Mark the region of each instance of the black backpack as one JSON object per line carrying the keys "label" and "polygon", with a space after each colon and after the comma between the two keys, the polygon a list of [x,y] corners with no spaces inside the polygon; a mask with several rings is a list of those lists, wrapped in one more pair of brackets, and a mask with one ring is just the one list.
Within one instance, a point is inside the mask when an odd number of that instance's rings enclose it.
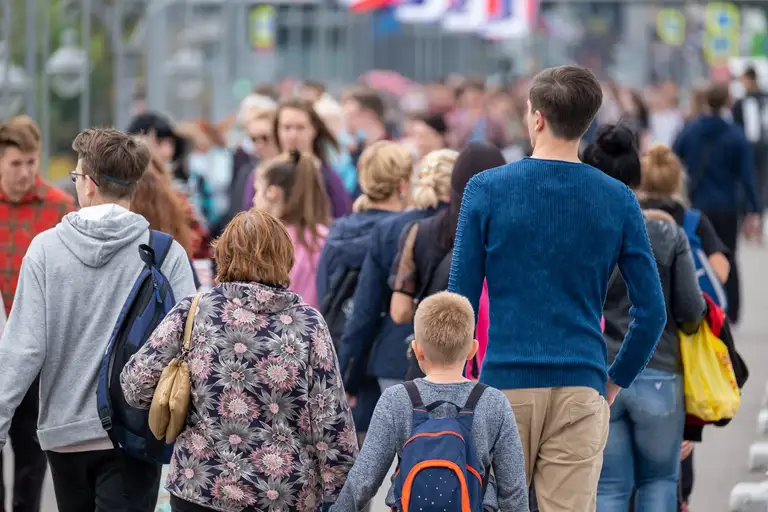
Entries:
{"label": "black backpack", "polygon": [[360,269],[354,268],[347,268],[333,279],[325,296],[322,300],[320,311],[326,322],[334,344],[338,352],[345,326],[352,313],[353,307],[353,298],[357,284]]}
{"label": "black backpack", "polygon": [[102,425],[115,445],[134,457],[142,460],[165,464],[169,463],[173,452],[173,444],[167,444],[162,440],[157,440],[150,430],[148,424],[149,410],[132,408],[124,398],[120,383],[121,371],[131,358],[147,341],[155,329],[176,304],[170,282],[160,269],[174,241],[170,235],[156,231],[150,231],[149,243],[140,245],[139,252],[144,266],[121,310],[101,363],[97,384],[97,406]]}

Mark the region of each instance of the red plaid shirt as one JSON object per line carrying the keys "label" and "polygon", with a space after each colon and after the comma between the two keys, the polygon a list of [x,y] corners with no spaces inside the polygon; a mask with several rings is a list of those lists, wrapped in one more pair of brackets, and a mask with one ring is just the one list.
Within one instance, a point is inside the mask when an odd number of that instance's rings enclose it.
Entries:
{"label": "red plaid shirt", "polygon": [[0,289],[7,314],[10,314],[19,276],[22,260],[34,237],[58,224],[63,216],[75,209],[74,201],[69,195],[51,185],[38,176],[35,187],[16,203],[11,202],[0,188]]}

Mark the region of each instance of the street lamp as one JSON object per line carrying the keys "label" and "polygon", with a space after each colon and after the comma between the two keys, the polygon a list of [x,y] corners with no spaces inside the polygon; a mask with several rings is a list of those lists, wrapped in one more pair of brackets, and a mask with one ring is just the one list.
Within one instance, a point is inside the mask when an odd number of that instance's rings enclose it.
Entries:
{"label": "street lamp", "polygon": [[63,98],[74,98],[82,92],[85,86],[87,57],[85,51],[76,44],[76,33],[74,29],[67,29],[62,32],[61,45],[51,56],[46,65],[46,71],[51,79],[51,87],[56,94]]}
{"label": "street lamp", "polygon": [[18,114],[24,103],[29,80],[25,71],[12,63],[6,54],[7,50],[5,43],[0,43],[0,119],[6,119]]}

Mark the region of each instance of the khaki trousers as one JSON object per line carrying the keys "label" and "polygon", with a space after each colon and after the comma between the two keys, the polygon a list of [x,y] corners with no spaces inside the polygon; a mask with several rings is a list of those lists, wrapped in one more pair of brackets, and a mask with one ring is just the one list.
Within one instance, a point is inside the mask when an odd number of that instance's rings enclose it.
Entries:
{"label": "khaki trousers", "polygon": [[601,471],[604,449],[608,436],[610,409],[605,399],[595,389],[584,387],[565,387],[559,388],[525,389],[504,391],[514,410],[525,458],[525,469],[528,486],[533,482],[540,512],[594,512],[596,508],[596,490]]}

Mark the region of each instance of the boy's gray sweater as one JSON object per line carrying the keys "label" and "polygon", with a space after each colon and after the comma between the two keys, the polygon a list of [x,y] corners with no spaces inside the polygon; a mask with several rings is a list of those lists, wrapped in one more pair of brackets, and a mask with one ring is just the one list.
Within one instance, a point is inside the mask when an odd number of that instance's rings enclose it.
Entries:
{"label": "boy's gray sweater", "polygon": [[[149,225],[145,218],[113,204],[90,207],[65,216],[60,224],[34,238],[22,262],[18,286],[8,323],[0,341],[0,361],[4,367],[0,374],[0,451],[4,445],[14,411],[39,373],[40,410],[37,435],[43,450],[56,450],[109,440],[99,418],[96,402],[98,371],[120,311],[143,266],[138,250],[139,245],[149,242]],[[174,241],[161,269],[170,282],[176,301],[195,293],[191,266],[183,248]]]}
{"label": "boy's gray sweater", "polygon": [[[485,505],[493,504],[490,508],[504,512],[527,512],[529,508],[522,447],[512,408],[502,392],[493,388],[487,388],[475,410],[472,432],[473,441],[485,475],[492,468],[495,479],[495,496],[486,495]],[[378,402],[362,448],[335,505],[331,508],[331,512],[355,512],[363,510],[364,506],[373,498],[390,470],[395,455],[411,435],[412,423],[412,404],[404,386],[398,385],[385,390]],[[475,383],[436,384],[417,378],[416,383],[425,405],[444,400],[460,406],[464,405]],[[456,408],[446,404],[433,411],[434,417],[447,417],[456,415]],[[395,503],[393,489],[390,486],[385,503],[391,508]]]}

